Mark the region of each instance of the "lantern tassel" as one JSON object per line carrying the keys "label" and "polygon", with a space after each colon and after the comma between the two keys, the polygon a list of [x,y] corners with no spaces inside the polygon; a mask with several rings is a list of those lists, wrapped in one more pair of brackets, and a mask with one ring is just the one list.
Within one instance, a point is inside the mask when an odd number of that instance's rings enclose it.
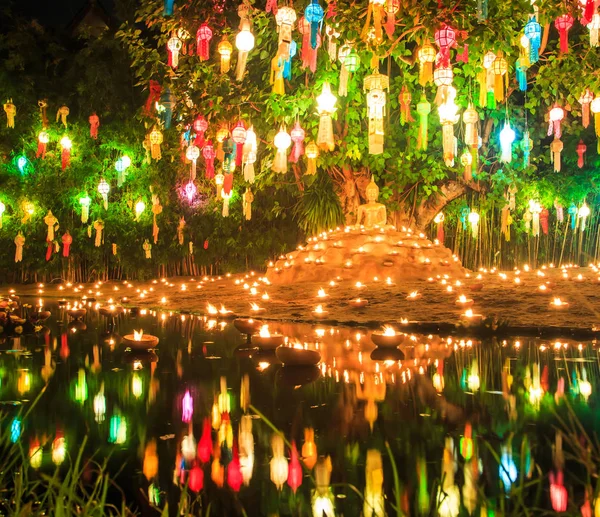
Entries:
{"label": "lantern tassel", "polygon": [[285,150],[277,150],[274,161],[272,166],[272,170],[277,173],[283,173],[281,174],[287,173],[287,158]]}
{"label": "lantern tassel", "polygon": [[246,69],[246,65],[248,56],[248,51],[238,51],[238,59],[236,69],[236,80],[240,82],[243,78]]}
{"label": "lantern tassel", "polygon": [[333,128],[331,116],[327,113],[323,113],[320,117],[317,140],[317,144],[319,148],[327,151],[333,151],[335,147],[333,136]]}

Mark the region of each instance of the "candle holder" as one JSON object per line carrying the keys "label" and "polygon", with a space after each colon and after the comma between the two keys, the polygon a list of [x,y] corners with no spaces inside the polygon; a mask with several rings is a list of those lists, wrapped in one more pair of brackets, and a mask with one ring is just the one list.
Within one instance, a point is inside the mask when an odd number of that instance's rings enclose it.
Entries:
{"label": "candle holder", "polygon": [[389,327],[384,327],[384,330],[378,331],[373,331],[371,334],[371,340],[377,347],[388,348],[395,348],[399,346],[404,340],[405,336],[401,333],[397,333],[393,328]]}
{"label": "candle holder", "polygon": [[141,331],[140,332],[134,331],[134,333],[123,336],[122,340],[125,345],[130,348],[138,350],[150,350],[156,347],[159,342],[159,338],[153,335],[145,334]]}
{"label": "candle holder", "polygon": [[79,319],[84,317],[87,313],[87,309],[82,307],[78,307],[80,308],[72,308],[67,310],[67,314],[74,319]]}
{"label": "candle holder", "polygon": [[476,314],[469,308],[464,314],[462,314],[460,319],[463,324],[467,326],[482,324],[484,317],[480,314]]}
{"label": "candle holder", "polygon": [[276,357],[286,366],[313,366],[318,364],[322,357],[318,351],[304,348],[300,345],[289,346],[283,345],[276,348]]}
{"label": "candle holder", "polygon": [[473,299],[468,298],[464,295],[460,295],[458,299],[456,299],[455,304],[462,307],[467,308],[468,308],[472,307],[474,303]]}
{"label": "candle holder", "polygon": [[259,333],[252,335],[251,344],[264,350],[269,350],[273,351],[279,346],[284,344],[285,340],[285,336],[277,333],[271,333],[268,328],[268,325],[263,325],[261,328]]}
{"label": "candle holder", "polygon": [[254,334],[259,331],[263,324],[261,321],[255,320],[251,318],[236,318],[233,322],[235,328],[241,333],[246,335],[250,335]]}
{"label": "candle holder", "polygon": [[405,359],[405,355],[403,351],[398,348],[390,347],[378,347],[371,351],[370,358],[374,361],[391,361],[395,362],[400,361]]}
{"label": "candle holder", "polygon": [[359,298],[351,300],[350,299],[349,304],[354,308],[358,308],[358,309],[366,307],[369,303],[367,299],[364,299]]}

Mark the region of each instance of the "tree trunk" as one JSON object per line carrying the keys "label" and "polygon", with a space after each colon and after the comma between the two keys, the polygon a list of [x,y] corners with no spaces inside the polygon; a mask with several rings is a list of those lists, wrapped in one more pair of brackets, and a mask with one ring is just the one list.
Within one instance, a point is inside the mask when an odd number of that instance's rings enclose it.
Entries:
{"label": "tree trunk", "polygon": [[465,195],[468,189],[480,190],[479,187],[471,183],[466,183],[450,180],[445,182],[440,186],[437,191],[419,203],[415,211],[414,218],[416,228],[423,231],[432,221],[437,214],[449,203],[456,199]]}

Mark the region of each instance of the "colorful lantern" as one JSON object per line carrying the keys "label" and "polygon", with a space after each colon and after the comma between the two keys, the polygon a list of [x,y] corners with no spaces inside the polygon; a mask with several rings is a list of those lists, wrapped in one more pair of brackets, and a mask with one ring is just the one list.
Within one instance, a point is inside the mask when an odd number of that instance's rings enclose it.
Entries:
{"label": "colorful lantern", "polygon": [[328,45],[327,49],[329,57],[331,62],[335,62],[338,57],[338,53],[337,44],[338,39],[341,34],[334,26],[330,25],[326,25],[326,33],[328,40]]}
{"label": "colorful lantern", "polygon": [[471,211],[468,216],[468,222],[470,223],[471,227],[471,232],[474,239],[478,239],[479,227],[480,216],[477,212]]}
{"label": "colorful lantern", "polygon": [[279,35],[279,43],[277,55],[281,57],[285,60],[289,57],[290,51],[290,47],[292,40],[292,32],[297,19],[296,11],[291,6],[284,6],[277,10],[275,18]]}
{"label": "colorful lantern", "polygon": [[436,31],[435,36],[435,41],[439,48],[439,64],[442,68],[446,68],[450,66],[450,48],[456,44],[456,32],[448,25],[444,24],[441,28]]}
{"label": "colorful lantern", "polygon": [[302,467],[299,460],[298,452],[296,446],[295,441],[292,441],[291,456],[289,465],[287,482],[290,487],[295,494],[298,488],[302,484],[302,480],[303,474]]}
{"label": "colorful lantern", "polygon": [[97,139],[98,135],[98,130],[100,123],[99,118],[96,113],[92,113],[89,118],[90,130],[90,137],[94,139]]}
{"label": "colorful lantern", "polygon": [[317,36],[319,28],[319,25],[323,19],[324,15],[323,9],[317,0],[312,0],[306,8],[304,13],[304,17],[306,21],[310,23],[310,44],[313,50],[317,48]]}
{"label": "colorful lantern", "polygon": [[148,138],[150,145],[151,158],[158,161],[162,158],[160,146],[163,141],[163,134],[159,129],[155,127],[148,136]]}
{"label": "colorful lantern", "polygon": [[205,140],[205,133],[208,128],[208,123],[202,115],[198,115],[193,123],[193,128],[196,134],[194,142],[198,147],[202,148],[204,144]]}
{"label": "colorful lantern", "polygon": [[209,58],[209,49],[210,41],[213,37],[213,33],[209,26],[205,23],[202,23],[199,28],[196,35],[197,49],[197,54],[201,61],[207,61]]}
{"label": "colorful lantern", "polygon": [[390,39],[392,38],[395,30],[395,22],[396,24],[395,16],[398,12],[400,8],[400,0],[385,0],[385,7],[386,18],[385,29],[387,34]]}
{"label": "colorful lantern", "polygon": [[139,219],[146,207],[146,206],[144,201],[140,199],[135,205],[135,221],[139,221]]}
{"label": "colorful lantern", "polygon": [[173,9],[175,0],[164,0],[164,5],[163,16],[172,16],[173,14]]}
{"label": "colorful lantern", "polygon": [[246,220],[251,220],[252,214],[252,203],[254,200],[254,196],[251,190],[247,188],[243,195],[242,200],[243,215]]}
{"label": "colorful lantern", "polygon": [[419,85],[424,86],[431,82],[433,75],[433,64],[436,60],[437,52],[429,40],[426,40],[417,52],[417,56],[419,63]]}
{"label": "colorful lantern", "polygon": [[443,132],[443,154],[446,165],[451,166],[454,164],[455,151],[454,124],[458,122],[459,118],[458,111],[458,107],[455,103],[456,91],[453,87],[448,87],[447,95],[445,102],[438,106],[438,111]]}
{"label": "colorful lantern", "polygon": [[182,41],[177,35],[173,34],[171,38],[167,41],[168,57],[168,65],[174,69],[178,68],[179,53],[182,47]]}
{"label": "colorful lantern", "polygon": [[171,127],[173,112],[173,110],[176,104],[176,100],[170,89],[171,88],[166,88],[160,99],[160,103],[157,109],[163,122],[165,130]]}
{"label": "colorful lantern", "polygon": [[516,73],[517,79],[519,86],[519,91],[527,91],[527,77],[526,73],[529,66],[529,58],[522,56],[517,59],[516,68]]}
{"label": "colorful lantern", "polygon": [[252,125],[246,132],[246,137],[243,148],[243,168],[244,180],[254,184],[255,178],[254,163],[257,161],[257,137]]}
{"label": "colorful lantern", "polygon": [[325,82],[323,85],[322,92],[317,98],[317,111],[320,117],[317,140],[317,144],[320,149],[327,151],[333,151],[335,145],[333,135],[333,128],[331,116],[336,110],[335,104],[337,100],[331,92],[329,83]]}
{"label": "colorful lantern", "polygon": [[211,179],[214,177],[214,162],[216,155],[214,148],[210,140],[205,143],[205,144],[202,150],[202,155],[205,160],[206,170],[206,178]]}
{"label": "colorful lantern", "polygon": [[72,144],[71,140],[65,135],[60,141],[61,149],[61,167],[63,171],[69,166],[70,162],[70,156],[71,152]]}
{"label": "colorful lantern", "polygon": [[272,166],[272,170],[277,173],[287,173],[287,151],[290,146],[292,141],[290,136],[285,129],[284,126],[281,126],[279,132],[275,135],[274,144],[277,150],[274,161]]}
{"label": "colorful lantern", "polygon": [[215,175],[215,183],[217,191],[217,198],[220,198],[224,182],[225,176],[221,173],[219,173]]}
{"label": "colorful lantern", "polygon": [[109,185],[104,178],[102,178],[99,183],[98,187],[98,191],[102,197],[105,210],[109,209],[108,208],[108,194],[110,190],[110,186]]}
{"label": "colorful lantern", "polygon": [[549,111],[549,121],[548,136],[555,135],[555,138],[560,138],[562,134],[561,129],[561,123],[565,116],[565,112],[563,108],[555,104],[553,108]]}
{"label": "colorful lantern", "polygon": [[417,105],[417,111],[419,118],[419,133],[417,146],[419,150],[427,150],[428,144],[428,117],[431,111],[431,104],[427,100],[424,93],[423,93],[420,101]]}
{"label": "colorful lantern", "polygon": [[9,99],[3,106],[5,112],[7,116],[7,127],[10,128],[14,128],[14,125],[16,113],[17,110],[15,105],[13,104],[12,99]]}
{"label": "colorful lantern", "polygon": [[246,19],[242,19],[240,25],[240,31],[236,36],[235,44],[238,51],[238,58],[236,72],[236,80],[240,82],[243,78],[245,72],[248,53],[254,48],[255,40],[253,33],[251,31],[250,22]]}
{"label": "colorful lantern", "polygon": [[492,68],[494,75],[494,97],[497,102],[503,102],[504,96],[505,82],[508,89],[508,64],[502,53],[500,51],[493,63]]}
{"label": "colorful lantern", "polygon": [[367,450],[365,473],[365,490],[363,508],[363,515],[367,515],[377,517],[382,517],[386,516],[383,489],[383,482],[384,480],[381,454],[378,450],[372,449]]}
{"label": "colorful lantern", "polygon": [[227,73],[230,69],[231,55],[233,51],[233,47],[228,40],[226,35],[223,35],[221,40],[218,45],[217,50],[220,55],[220,70],[222,74]]}
{"label": "colorful lantern", "polygon": [[436,237],[438,242],[442,245],[444,244],[445,237],[444,228],[444,224],[445,216],[443,212],[439,212],[434,218],[434,222],[437,226],[437,232]]}
{"label": "colorful lantern", "polygon": [[57,123],[60,120],[64,127],[66,128],[67,126],[67,118],[69,114],[70,110],[69,109],[65,104],[58,109],[56,119]]}
{"label": "colorful lantern", "polygon": [[581,104],[582,108],[582,124],[584,128],[588,128],[590,121],[590,108],[591,104],[594,99],[594,96],[590,90],[587,87],[586,89],[579,99],[579,103]]}
{"label": "colorful lantern", "polygon": [[303,143],[305,138],[305,132],[300,125],[299,119],[298,121],[297,119],[293,128],[290,133],[291,138],[294,145],[291,153],[290,154],[289,161],[293,163],[297,163],[299,159],[304,153],[304,147]]}
{"label": "colorful lantern", "polygon": [[554,172],[561,172],[561,153],[563,149],[563,143],[557,136],[553,141],[550,146],[551,154],[551,161],[554,165]]}
{"label": "colorful lantern", "polygon": [[22,262],[23,256],[23,251],[24,245],[26,240],[21,230],[19,230],[16,237],[15,236],[14,242],[16,247],[15,256],[15,260],[14,258],[15,263]]}
{"label": "colorful lantern", "polygon": [[227,467],[227,483],[230,488],[235,492],[239,492],[243,481],[243,478],[238,450],[238,445],[234,441],[232,452],[232,459],[229,463]]}
{"label": "colorful lantern", "polygon": [[565,14],[558,17],[555,21],[555,26],[559,33],[560,45],[560,52],[564,54],[569,52],[568,43],[568,30],[572,27],[574,22],[573,17],[569,14]]}
{"label": "colorful lantern", "polygon": [[531,215],[532,229],[532,236],[535,237],[539,236],[540,230],[540,215],[542,208],[539,202],[534,200],[530,200],[528,209]]}
{"label": "colorful lantern", "polygon": [[284,455],[284,443],[283,438],[279,433],[275,433],[271,440],[271,444],[273,453],[273,457],[270,462],[270,478],[279,490],[281,490],[288,477],[289,470],[288,466],[288,462]]}
{"label": "colorful lantern", "polygon": [[272,93],[279,95],[285,95],[285,89],[283,77],[285,62],[283,57],[277,54],[271,61],[271,65],[270,84],[272,84]]}
{"label": "colorful lantern", "polygon": [[240,422],[238,440],[239,448],[240,468],[244,484],[248,486],[252,477],[254,462],[254,440],[252,430],[252,417],[249,415],[242,415]]}
{"label": "colorful lantern", "polygon": [[579,209],[577,213],[577,217],[582,220],[581,221],[581,232],[585,231],[586,225],[587,217],[589,217],[591,213],[591,211],[587,204],[584,202],[582,206]]}
{"label": "colorful lantern", "polygon": [[192,165],[191,170],[191,181],[195,180],[196,176],[196,172],[197,160],[200,155],[200,149],[195,145],[191,143],[186,150],[186,158],[190,161]]}
{"label": "colorful lantern", "polygon": [[389,90],[389,77],[380,73],[376,68],[371,75],[364,77],[363,91],[367,92],[367,103],[369,122],[369,154],[382,154],[384,141],[384,119],[386,107],[386,90]]}
{"label": "colorful lantern", "polygon": [[188,483],[189,489],[193,492],[198,493],[203,489],[204,483],[204,473],[202,469],[197,465],[190,470],[189,474]]}
{"label": "colorful lantern", "polygon": [[578,156],[578,160],[577,164],[579,168],[583,168],[584,164],[584,156],[586,152],[587,148],[588,147],[584,144],[583,140],[580,140],[577,146],[576,151]]}
{"label": "colorful lantern", "polygon": [[47,148],[47,145],[49,141],[49,136],[47,132],[41,131],[38,136],[38,146],[36,154],[36,158],[40,158],[45,159],[46,152]]}
{"label": "colorful lantern", "polygon": [[479,141],[478,134],[479,115],[471,102],[469,104],[462,117],[465,125],[465,133],[464,140],[466,145],[474,151],[477,150]]}
{"label": "colorful lantern", "polygon": [[410,92],[404,84],[398,99],[399,101],[401,113],[401,125],[405,125],[407,123],[414,122],[411,112],[411,106],[412,96]]}
{"label": "colorful lantern", "polygon": [[79,198],[79,203],[81,206],[82,211],[81,216],[81,220],[82,224],[86,224],[88,222],[89,216],[89,209],[91,201],[91,200],[86,194],[86,196]]}
{"label": "colorful lantern", "polygon": [[541,26],[533,15],[529,20],[525,27],[524,32],[529,41],[529,58],[531,65],[537,62],[539,58],[539,50],[541,46]]}
{"label": "colorful lantern", "polygon": [[319,155],[319,149],[317,145],[314,141],[310,141],[307,145],[305,149],[305,155],[307,159],[307,166],[306,175],[313,175],[317,173],[316,160]]}
{"label": "colorful lantern", "polygon": [[568,504],[568,493],[563,480],[563,473],[561,469],[555,474],[554,472],[550,472],[549,476],[550,484],[550,496],[552,507],[555,512],[565,512]]}
{"label": "colorful lantern", "polygon": [[591,20],[587,27],[590,32],[590,47],[597,47],[599,43],[600,23],[600,14],[594,13]]}
{"label": "colorful lantern", "polygon": [[451,86],[453,81],[453,72],[452,68],[448,67],[439,67],[435,69],[433,76],[434,76],[434,84],[438,87],[434,103],[438,106],[445,102],[445,100],[448,94],[448,90]]}
{"label": "colorful lantern", "polygon": [[127,175],[127,170],[131,164],[131,160],[128,156],[124,156],[120,158],[115,162],[115,169],[118,173],[117,177],[118,187],[121,187],[125,180]]}
{"label": "colorful lantern", "polygon": [[232,138],[236,145],[236,166],[242,166],[243,148],[246,137],[247,132],[243,121],[239,120],[232,130],[231,134]]}
{"label": "colorful lantern", "polygon": [[[347,94],[347,88],[349,77],[350,71],[348,65],[352,65],[355,64],[357,70],[359,62],[358,58],[355,63],[353,56],[351,64],[349,57],[353,47],[346,43],[340,47],[338,54],[338,58],[340,62],[340,77],[338,89],[338,95],[345,97]],[[359,56],[356,54],[356,58]]]}
{"label": "colorful lantern", "polygon": [[453,446],[451,438],[447,438],[445,448],[443,453],[442,468],[442,485],[438,488],[437,503],[437,510],[440,517],[457,517],[460,509],[460,493],[458,488],[455,483],[454,478],[455,467],[453,457]]}
{"label": "colorful lantern", "polygon": [[472,170],[473,158],[471,153],[466,148],[461,155],[460,161],[464,168],[463,177],[466,182],[472,181]]}
{"label": "colorful lantern", "polygon": [[512,146],[515,139],[515,131],[510,127],[510,123],[507,120],[500,134],[501,154],[501,161],[505,163],[510,163],[512,160]]}

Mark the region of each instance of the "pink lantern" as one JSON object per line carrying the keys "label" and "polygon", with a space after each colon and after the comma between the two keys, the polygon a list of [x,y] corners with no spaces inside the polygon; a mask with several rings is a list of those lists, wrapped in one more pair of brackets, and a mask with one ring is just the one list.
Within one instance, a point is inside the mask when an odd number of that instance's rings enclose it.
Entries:
{"label": "pink lantern", "polygon": [[304,147],[303,143],[305,138],[305,132],[300,125],[298,119],[290,133],[291,138],[294,145],[291,153],[290,154],[289,161],[293,163],[297,163],[299,159],[304,153]]}
{"label": "pink lantern", "polygon": [[211,141],[209,139],[205,144],[202,150],[202,154],[205,160],[206,166],[206,178],[210,179],[214,178],[215,173],[214,162],[216,156],[216,152]]}
{"label": "pink lantern", "polygon": [[193,128],[196,134],[195,140],[194,144],[201,148],[204,144],[204,141],[205,135],[204,135],[208,128],[208,123],[202,115],[198,115],[194,121]]}
{"label": "pink lantern", "polygon": [[550,484],[550,497],[553,510],[557,512],[565,512],[567,508],[568,498],[568,494],[563,482],[563,473],[561,469],[555,475],[553,471],[549,474]]}
{"label": "pink lantern", "polygon": [[233,141],[236,143],[236,166],[242,166],[243,146],[245,142],[246,138],[246,129],[244,123],[240,119],[233,129],[231,133]]}
{"label": "pink lantern", "polygon": [[192,180],[190,180],[185,186],[184,190],[189,203],[193,203],[192,202],[197,192],[197,188]]}
{"label": "pink lantern", "polygon": [[189,390],[186,391],[182,400],[182,421],[186,423],[191,422],[194,410],[193,405],[193,399],[190,394]]}
{"label": "pink lantern", "polygon": [[200,467],[196,465],[190,471],[188,481],[188,485],[190,490],[197,493],[203,489],[204,481],[204,472]]}
{"label": "pink lantern", "polygon": [[435,40],[440,50],[439,65],[442,67],[448,67],[450,63],[450,48],[456,44],[456,32],[448,25],[444,24],[441,28],[436,31],[435,36]]}
{"label": "pink lantern", "polygon": [[292,489],[295,494],[299,486],[301,485],[303,476],[302,467],[300,463],[297,448],[295,442],[296,441],[292,441],[291,456],[290,462],[288,470],[288,474],[287,483]]}
{"label": "pink lantern", "polygon": [[549,121],[548,136],[554,135],[558,139],[562,136],[561,128],[561,123],[565,116],[565,112],[563,108],[557,105],[556,105],[549,111]]}
{"label": "pink lantern", "polygon": [[197,42],[197,55],[199,56],[201,61],[207,61],[209,58],[209,45],[211,38],[212,40],[213,32],[205,22],[199,28],[197,32],[196,38]]}
{"label": "pink lantern", "polygon": [[584,144],[583,140],[580,140],[577,146],[576,150],[578,157],[578,161],[577,163],[579,168],[583,168],[584,164],[584,156],[586,152],[587,148],[588,147]]}
{"label": "pink lantern", "polygon": [[555,20],[555,26],[559,33],[560,45],[560,49],[561,53],[568,53],[568,33],[569,29],[573,26],[574,20],[570,14],[566,14],[559,17]]}

